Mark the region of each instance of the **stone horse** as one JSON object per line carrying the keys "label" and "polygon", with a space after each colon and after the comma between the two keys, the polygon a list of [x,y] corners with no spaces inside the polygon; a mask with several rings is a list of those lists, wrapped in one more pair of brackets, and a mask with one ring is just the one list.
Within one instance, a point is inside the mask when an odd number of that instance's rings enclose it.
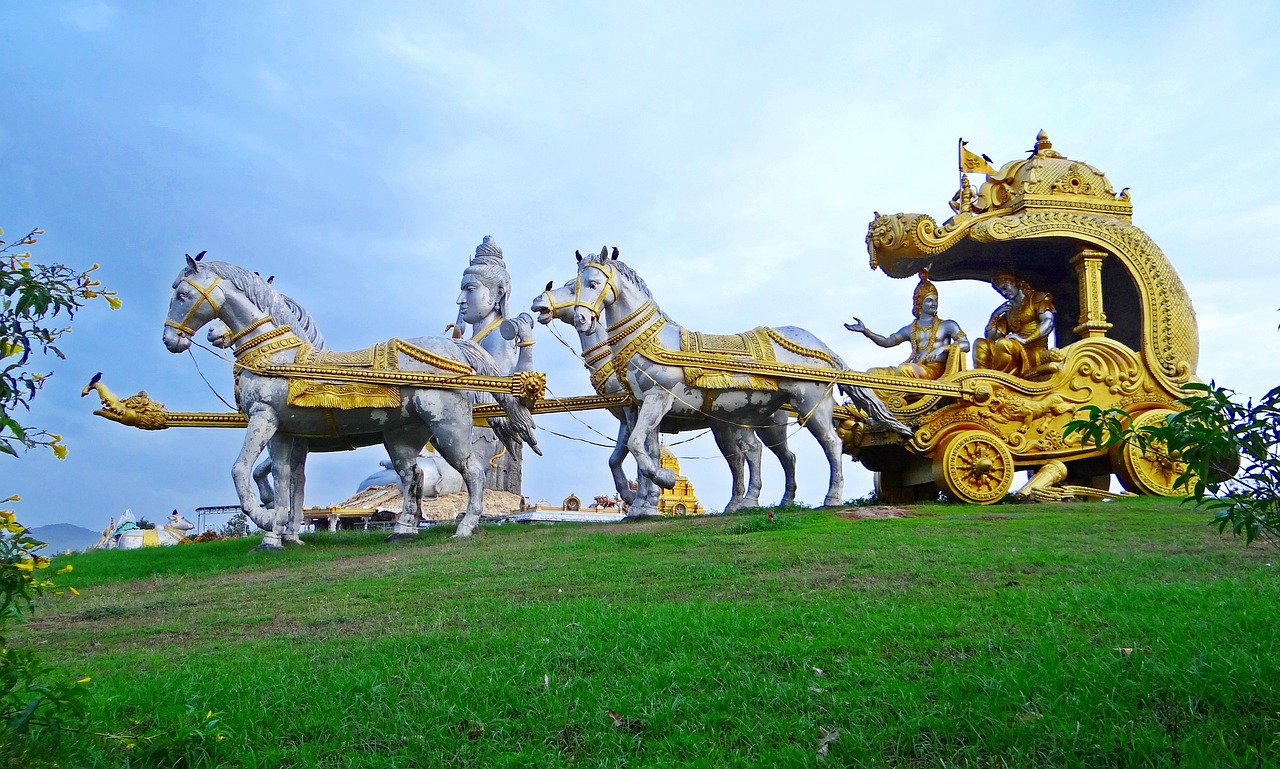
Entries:
{"label": "stone horse", "polygon": [[[660,423],[670,414],[754,427],[769,425],[783,406],[790,406],[823,449],[830,467],[830,483],[823,503],[830,506],[842,502],[841,444],[832,420],[836,384],[818,374],[848,369],[820,339],[798,327],[760,328],[735,337],[710,337],[683,329],[660,310],[640,275],[605,249],[597,256],[585,258],[578,254],[578,272],[573,284],[572,306],[575,329],[582,334],[593,334],[605,322],[613,366],[620,383],[639,405],[635,425],[627,439],[627,448],[636,459],[639,475],[666,489],[675,486],[674,472],[661,467],[656,437]],[[869,389],[839,384],[841,391],[866,413],[873,425],[910,435],[911,429],[897,420]],[[645,508],[632,515],[657,514],[656,508]]]}
{"label": "stone horse", "polygon": [[[300,535],[303,519],[306,456],[312,451],[345,451],[360,445],[371,445],[378,441],[375,435],[356,443],[348,439],[326,448],[321,442],[297,437],[291,455],[294,464],[288,469],[290,476],[289,522],[281,528],[282,542],[303,544]],[[291,314],[288,324],[292,331],[317,351],[328,350],[328,346],[309,312],[291,297],[277,292],[278,300],[288,308]],[[269,455],[253,469],[252,474],[263,508],[275,507],[276,494],[270,479],[274,472],[274,464]],[[213,346],[222,349],[232,349],[234,342],[232,331],[221,320],[215,319],[208,324],[207,340]],[[273,275],[264,282],[274,292]],[[203,252],[194,259],[200,261]],[[274,297],[270,302],[275,305]]]}
{"label": "stone horse", "polygon": [[[785,490],[780,505],[793,504],[796,489],[795,456],[787,447],[788,416],[785,411],[778,411],[767,426],[745,427],[696,412],[688,415],[669,413],[661,420],[660,431],[672,433],[698,429],[710,429],[718,447],[729,466],[732,480],[732,495],[724,510],[729,511],[758,506],[762,482],[760,463],[762,442],[776,455],[784,470]],[[660,489],[642,477],[633,490],[622,466],[628,452],[627,445],[638,411],[635,407],[609,409],[620,422],[618,438],[609,459],[609,465],[618,495],[629,504],[644,509],[655,507]],[[598,323],[591,333],[578,331],[584,363],[590,372],[591,382],[597,393],[602,395],[625,392],[614,371],[605,326]],[[556,319],[574,326],[574,301],[576,281],[570,281],[557,290],[549,282],[546,290],[533,301],[531,308],[539,323],[546,325]]]}
{"label": "stone horse", "polygon": [[[471,451],[472,395],[470,391],[406,384],[380,390],[359,384],[344,388],[301,376],[287,369],[312,350],[288,326],[293,313],[259,275],[223,262],[197,262],[190,257],[174,283],[162,341],[171,352],[185,352],[197,330],[216,318],[230,329],[237,361],[239,405],[248,420],[244,443],[231,471],[242,509],[264,533],[263,547],[280,548],[280,531],[288,523],[296,439],[315,437],[331,441],[347,439],[360,446],[371,435],[379,436],[407,492],[391,537],[411,537],[417,532],[421,475],[415,460],[429,440],[465,480],[470,499],[455,536],[469,536],[480,519],[485,468]],[[422,337],[405,341],[395,340],[349,356],[361,358],[383,355],[396,371],[428,374],[502,376],[488,354],[470,341]],[[534,424],[528,408],[510,393],[494,393],[508,418],[495,428],[506,441],[524,440],[537,453]],[[276,506],[268,510],[256,496],[250,471],[265,447],[271,450]],[[290,394],[298,384],[318,391],[307,406]]]}

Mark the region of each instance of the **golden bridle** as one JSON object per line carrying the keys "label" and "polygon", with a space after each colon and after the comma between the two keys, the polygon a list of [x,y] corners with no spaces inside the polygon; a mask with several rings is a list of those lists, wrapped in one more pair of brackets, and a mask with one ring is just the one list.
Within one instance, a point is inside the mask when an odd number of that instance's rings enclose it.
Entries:
{"label": "golden bridle", "polygon": [[190,337],[194,336],[196,331],[186,326],[194,317],[200,306],[207,301],[212,309],[214,317],[218,317],[221,307],[213,300],[212,293],[223,279],[219,276],[215,276],[214,280],[206,287],[192,280],[190,276],[184,276],[181,281],[189,286],[199,294],[200,298],[194,302],[181,322],[176,322],[166,319],[165,326],[176,330],[180,333]]}

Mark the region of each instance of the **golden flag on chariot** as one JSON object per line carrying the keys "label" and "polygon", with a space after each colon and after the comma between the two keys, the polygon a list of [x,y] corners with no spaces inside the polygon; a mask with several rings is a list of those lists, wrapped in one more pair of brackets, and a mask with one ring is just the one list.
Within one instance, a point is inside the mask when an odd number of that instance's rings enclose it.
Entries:
{"label": "golden flag on chariot", "polygon": [[968,143],[961,139],[959,141],[959,171],[966,173],[982,173],[988,175],[994,175],[996,171],[984,156],[972,152],[966,149],[965,145]]}

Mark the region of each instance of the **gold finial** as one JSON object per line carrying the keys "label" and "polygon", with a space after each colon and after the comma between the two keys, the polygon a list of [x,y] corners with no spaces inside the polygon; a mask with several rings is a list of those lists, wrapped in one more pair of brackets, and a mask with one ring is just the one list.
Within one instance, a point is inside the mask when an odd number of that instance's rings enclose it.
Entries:
{"label": "gold finial", "polygon": [[1052,150],[1052,145],[1046,132],[1042,128],[1037,135],[1035,147],[1035,154],[1045,154],[1047,151]]}

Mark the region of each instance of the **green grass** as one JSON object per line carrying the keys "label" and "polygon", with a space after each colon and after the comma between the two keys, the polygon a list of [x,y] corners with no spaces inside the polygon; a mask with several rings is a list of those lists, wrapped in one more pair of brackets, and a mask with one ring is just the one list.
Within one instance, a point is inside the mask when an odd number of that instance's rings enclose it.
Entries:
{"label": "green grass", "polygon": [[[220,713],[228,733],[208,765],[258,767],[293,766],[814,766],[821,730],[840,730],[822,765],[953,767],[1273,766],[1280,762],[1280,590],[1270,549],[1218,536],[1201,515],[1168,501],[1128,500],[1109,504],[984,508],[920,506],[907,519],[849,520],[827,510],[783,509],[771,524],[762,513],[605,526],[486,526],[470,541],[449,541],[447,529],[425,533],[412,543],[387,544],[383,534],[312,535],[309,546],[280,554],[249,553],[250,540],[72,557],[80,595],[46,602],[25,635],[71,674],[92,676],[90,708],[108,723],[157,723],[190,705]],[[88,751],[81,761],[106,766],[120,758]],[[633,723],[615,728],[610,709]]]}

